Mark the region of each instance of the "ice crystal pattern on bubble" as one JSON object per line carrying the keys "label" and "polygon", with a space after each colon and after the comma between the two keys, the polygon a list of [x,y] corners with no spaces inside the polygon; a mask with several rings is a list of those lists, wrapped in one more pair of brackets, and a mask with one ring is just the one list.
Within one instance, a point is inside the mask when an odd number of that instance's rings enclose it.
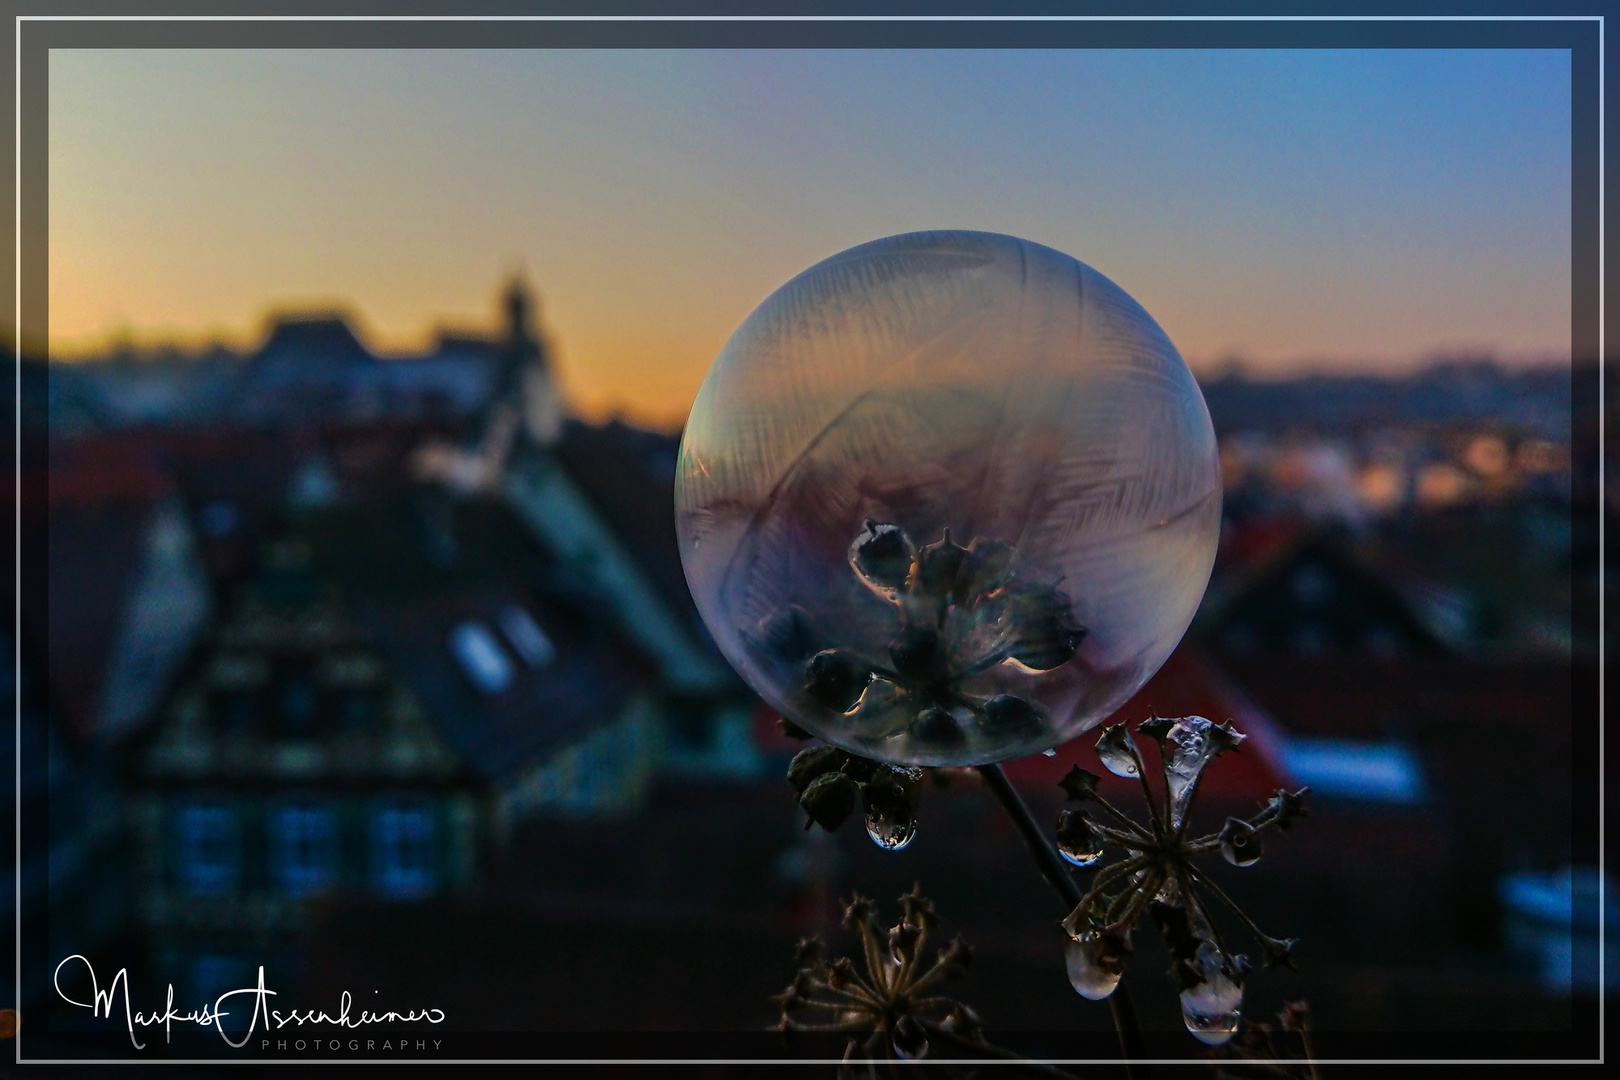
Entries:
{"label": "ice crystal pattern on bubble", "polygon": [[[1219,471],[1213,429],[1192,373],[1153,319],[1112,281],[1063,253],[1012,237],[970,231],[896,236],[844,251],[805,271],[767,298],[732,336],[710,369],[686,427],[677,471],[676,521],[682,559],[699,610],[723,653],[749,684],[794,724],[853,752],[904,766],[966,766],[1038,753],[1092,728],[1125,701],[1162,663],[1191,620],[1212,566],[1220,518]],[[1044,653],[1031,647],[972,672],[965,653],[991,656],[1006,625],[957,607],[927,640],[927,613],[908,606],[939,589],[965,551],[990,558],[1016,551],[1007,607],[1087,632],[1075,649],[1057,633]],[[928,689],[941,662],[956,663],[957,691],[977,702],[977,710]],[[862,574],[850,573],[851,541],[863,542]],[[911,582],[911,561],[926,551],[926,574]],[[862,683],[879,665],[903,677]]]}

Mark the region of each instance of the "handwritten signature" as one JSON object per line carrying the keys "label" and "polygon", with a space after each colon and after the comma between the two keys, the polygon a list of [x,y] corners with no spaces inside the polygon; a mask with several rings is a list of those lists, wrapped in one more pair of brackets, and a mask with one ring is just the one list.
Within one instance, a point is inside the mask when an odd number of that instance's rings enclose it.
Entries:
{"label": "handwritten signature", "polygon": [[[283,1029],[290,1025],[333,1025],[351,1029],[379,1023],[409,1022],[443,1023],[446,1013],[436,1008],[403,1012],[362,1010],[351,1016],[352,996],[346,989],[341,995],[338,1014],[333,1016],[323,1010],[271,1009],[268,1000],[278,994],[266,987],[264,966],[259,966],[257,985],[227,991],[199,1010],[179,1011],[174,1006],[174,985],[169,983],[164,1011],[147,1013],[132,1009],[127,969],[120,969],[106,989],[101,989],[89,959],[76,953],[59,962],[52,979],[59,996],[73,1006],[92,1010],[93,1016],[111,1019],[120,990],[130,1042],[138,1050],[146,1047],[136,1039],[136,1029],[162,1025],[168,1042],[174,1021],[215,1027],[226,1043],[236,1049],[244,1046],[262,1021],[266,1031]],[[63,967],[76,960],[82,962],[90,978],[91,1002],[77,1000],[61,990],[60,977]],[[237,1042],[223,1028],[224,1019],[233,1014],[223,1003],[240,995],[251,995],[252,1007],[247,1030]]]}

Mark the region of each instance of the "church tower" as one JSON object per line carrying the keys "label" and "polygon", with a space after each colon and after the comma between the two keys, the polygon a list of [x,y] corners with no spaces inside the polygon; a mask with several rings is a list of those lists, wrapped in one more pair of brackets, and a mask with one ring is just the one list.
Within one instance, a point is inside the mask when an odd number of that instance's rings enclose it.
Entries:
{"label": "church tower", "polygon": [[495,400],[512,403],[522,420],[524,430],[530,439],[542,447],[554,444],[560,436],[564,414],[563,404],[554,382],[546,349],[534,326],[538,305],[525,281],[519,276],[514,276],[503,295],[502,304],[505,317],[505,331],[501,346],[501,366]]}

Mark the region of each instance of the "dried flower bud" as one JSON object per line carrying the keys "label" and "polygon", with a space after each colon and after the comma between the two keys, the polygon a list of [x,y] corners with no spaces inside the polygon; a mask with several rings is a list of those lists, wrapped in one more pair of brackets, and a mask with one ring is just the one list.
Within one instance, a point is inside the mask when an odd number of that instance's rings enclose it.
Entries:
{"label": "dried flower bud", "polygon": [[1269,968],[1274,967],[1285,967],[1291,970],[1297,970],[1292,959],[1292,951],[1298,944],[1298,938],[1278,939],[1262,936],[1261,943],[1264,950],[1264,965]]}
{"label": "dried flower bud", "polygon": [[827,981],[830,986],[836,989],[841,989],[849,983],[853,975],[853,964],[849,958],[841,956],[828,963]]}
{"label": "dried flower bud", "polygon": [[938,925],[938,917],[933,902],[920,893],[920,883],[914,883],[913,890],[899,898],[903,908],[905,921],[924,929],[930,929]]}
{"label": "dried flower bud", "polygon": [[1074,765],[1059,784],[1071,801],[1086,801],[1096,797],[1100,776]]}
{"label": "dried flower bud", "polygon": [[914,594],[943,602],[954,586],[960,569],[967,555],[967,550],[951,541],[950,530],[945,529],[939,541],[925,546],[919,551],[906,584],[907,590]]}
{"label": "dried flower bud", "polygon": [[958,935],[945,947],[940,950],[937,963],[941,966],[943,974],[948,978],[960,978],[972,965],[973,949]]}
{"label": "dried flower bud", "polygon": [[926,685],[935,682],[945,671],[946,653],[941,647],[937,629],[927,624],[913,624],[905,628],[901,634],[890,643],[889,652],[896,672],[903,678],[915,684]]}
{"label": "dried flower bud", "polygon": [[914,956],[916,944],[922,932],[919,926],[903,921],[890,929],[889,935],[890,951],[896,959],[903,962],[911,960]]}
{"label": "dried flower bud", "polygon": [[809,783],[798,801],[811,820],[829,832],[835,831],[849,818],[855,807],[860,791],[859,786],[847,776],[837,771],[819,775]]}
{"label": "dried flower bud", "polygon": [[805,690],[815,700],[824,706],[838,712],[846,712],[855,706],[871,677],[871,672],[863,667],[849,654],[840,650],[828,649],[815,654],[806,665],[805,678]]}
{"label": "dried flower bud", "polygon": [[800,751],[790,762],[787,772],[787,780],[801,795],[811,782],[821,775],[838,770],[842,763],[842,752],[836,747],[823,744]]}
{"label": "dried flower bud", "polygon": [[1285,1004],[1278,1016],[1284,1029],[1291,1032],[1305,1032],[1310,1030],[1310,1009],[1308,1004],[1304,999]]}
{"label": "dried flower bud", "polygon": [[812,981],[808,973],[802,970],[796,973],[791,983],[783,993],[774,996],[770,999],[781,1006],[784,1015],[793,1008],[804,1001],[808,992],[812,989]]}
{"label": "dried flower bud", "polygon": [[1138,733],[1154,739],[1162,747],[1166,738],[1177,723],[1177,719],[1169,718],[1162,718],[1151,714],[1149,719],[1142,721],[1137,728]]}
{"label": "dried flower bud", "polygon": [[971,1041],[980,1041],[982,1037],[982,1021],[976,1012],[966,1005],[957,1003],[949,1014],[940,1025],[942,1029],[951,1032]]}
{"label": "dried flower bud", "polygon": [[1013,549],[1005,543],[977,536],[968,546],[966,556],[958,571],[952,591],[952,601],[959,606],[969,605],[1006,584],[1011,576]]}
{"label": "dried flower bud", "polygon": [[802,967],[814,965],[820,963],[824,955],[825,946],[819,937],[812,936],[800,939],[795,949],[795,962]]}
{"label": "dried flower bud", "polygon": [[843,917],[842,924],[845,929],[853,931],[859,930],[863,926],[872,926],[876,907],[871,899],[855,894],[846,905]]}
{"label": "dried flower bud", "polygon": [[1243,867],[1252,865],[1260,859],[1262,852],[1262,842],[1255,829],[1248,823],[1236,818],[1229,817],[1219,835],[1220,849],[1222,856],[1234,866]]}
{"label": "dried flower bud", "polygon": [[921,711],[911,725],[909,733],[911,738],[922,743],[942,747],[960,745],[965,739],[965,733],[956,718],[947,710],[934,705]]}
{"label": "dried flower bud", "polygon": [[858,783],[866,783],[875,775],[881,766],[873,760],[856,755],[843,752],[842,772]]}
{"label": "dried flower bud", "polygon": [[1088,630],[1075,624],[1067,595],[1058,588],[1029,589],[1012,607],[1015,612],[1017,641],[1010,653],[1011,657],[1030,669],[1042,672],[1056,668],[1073,658]]}
{"label": "dried flower bud", "polygon": [[1212,756],[1228,750],[1236,750],[1240,743],[1248,736],[1236,730],[1231,721],[1220,724],[1211,724],[1203,731],[1204,737],[1212,748]]}
{"label": "dried flower bud", "polygon": [[1032,734],[1040,730],[1044,720],[1039,710],[1030,702],[1023,698],[1008,694],[999,694],[983,704],[983,723],[986,730],[997,735]]}
{"label": "dried flower bud", "polygon": [[879,524],[868,518],[865,524],[865,530],[851,545],[850,562],[858,574],[874,587],[885,589],[897,589],[904,586],[914,561],[914,551],[910,541],[899,527],[891,524]]}
{"label": "dried flower bud", "polygon": [[1308,809],[1304,806],[1303,797],[1310,792],[1308,787],[1291,794],[1281,789],[1275,792],[1267,808],[1278,827],[1286,831],[1295,819],[1308,816]]}
{"label": "dried flower bud", "polygon": [[797,741],[808,741],[814,738],[813,734],[805,730],[784,717],[778,716],[777,721],[778,727],[787,738]]}

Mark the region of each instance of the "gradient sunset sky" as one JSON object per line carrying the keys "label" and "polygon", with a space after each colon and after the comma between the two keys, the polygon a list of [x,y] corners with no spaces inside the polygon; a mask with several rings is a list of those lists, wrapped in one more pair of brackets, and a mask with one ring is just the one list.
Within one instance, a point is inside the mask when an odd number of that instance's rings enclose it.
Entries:
{"label": "gradient sunset sky", "polygon": [[663,425],[679,423],[719,347],[759,301],[797,272],[849,245],[926,228],[976,228],[1019,235],[1065,251],[1108,275],[1146,306],[1195,368],[1238,354],[1257,372],[1317,366],[1399,369],[1440,353],[1488,351],[1511,361],[1570,356],[1571,68],[1567,51],[52,51],[50,58],[50,332],[53,357],[86,355],[111,341],[255,344],[271,310],[343,306],[374,349],[405,352],[426,345],[439,326],[489,329],[501,281],[520,267],[536,288],[567,396],[588,416],[620,412]]}

